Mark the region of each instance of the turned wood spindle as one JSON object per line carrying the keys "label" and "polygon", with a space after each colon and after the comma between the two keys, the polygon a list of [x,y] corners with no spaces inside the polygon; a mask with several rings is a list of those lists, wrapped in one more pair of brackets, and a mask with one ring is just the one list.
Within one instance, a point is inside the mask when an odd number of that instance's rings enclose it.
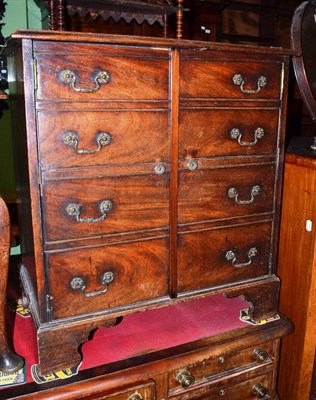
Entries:
{"label": "turned wood spindle", "polygon": [[164,14],[163,17],[163,35],[166,39],[167,36],[168,28],[168,18],[167,14]]}
{"label": "turned wood spindle", "polygon": [[56,10],[55,5],[55,0],[49,0],[48,5],[48,9],[49,25],[49,29],[52,30],[56,30],[56,21],[55,14]]}
{"label": "turned wood spindle", "polygon": [[183,10],[182,3],[183,5],[183,0],[178,0],[177,10],[176,14],[177,24],[176,38],[179,39],[183,38],[182,37],[182,33],[183,17]]}
{"label": "turned wood spindle", "polygon": [[57,0],[57,29],[60,31],[64,31],[65,29],[65,15],[64,0]]}

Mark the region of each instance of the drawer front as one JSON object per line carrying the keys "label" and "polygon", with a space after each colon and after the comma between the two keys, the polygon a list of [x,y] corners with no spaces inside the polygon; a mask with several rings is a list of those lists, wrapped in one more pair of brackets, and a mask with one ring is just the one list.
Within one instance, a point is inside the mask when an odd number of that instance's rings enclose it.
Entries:
{"label": "drawer front", "polygon": [[50,181],[43,184],[43,200],[42,205],[44,213],[44,236],[47,241],[82,238],[91,236],[120,234],[126,232],[157,228],[167,228],[169,216],[169,175],[166,171],[163,175],[147,174],[149,175],[120,176],[86,179],[72,179],[56,181]]}
{"label": "drawer front", "polygon": [[191,98],[196,99],[220,98],[225,99],[280,99],[281,75],[282,64],[271,62],[255,62],[243,60],[236,61],[232,60],[210,60],[180,59],[180,98],[185,99]]}
{"label": "drawer front", "polygon": [[82,46],[76,54],[57,53],[49,53],[49,47],[47,47],[46,54],[36,54],[37,66],[37,87],[36,96],[37,100],[73,100],[159,100],[168,98],[169,58],[146,57],[138,54],[134,57],[130,56],[118,56],[107,54],[106,49],[100,46],[91,52],[89,47]]}
{"label": "drawer front", "polygon": [[200,363],[183,367],[169,373],[169,390],[177,390],[182,389],[186,386],[183,382],[185,377],[187,377],[187,382],[188,387],[198,386],[200,384],[205,382],[205,379],[215,379],[218,374],[229,373],[236,369],[247,368],[261,365],[272,364],[274,359],[273,342],[268,342],[253,347],[241,350],[239,349],[232,353],[224,352],[217,354],[210,358]]}
{"label": "drawer front", "polygon": [[178,235],[178,291],[183,292],[215,287],[235,282],[241,281],[258,277],[269,273],[271,237],[271,222],[264,223],[250,224],[199,232],[194,232]]}
{"label": "drawer front", "polygon": [[[236,383],[225,381],[226,382],[215,384],[205,384],[202,386],[193,390],[187,390],[186,392],[172,396],[168,396],[171,400],[184,400],[188,399],[201,400],[220,400],[224,399],[233,400],[254,400],[260,398],[264,400],[273,399],[272,395],[275,393],[273,390],[272,373],[264,374],[251,379]],[[262,393],[266,393],[266,395],[260,396],[259,391]]]}
{"label": "drawer front", "polygon": [[138,302],[151,300],[167,295],[167,281],[169,267],[168,254],[168,238],[127,243],[123,243],[101,247],[48,254],[47,259],[47,270],[49,281],[50,294],[52,298],[52,311],[53,319],[61,318],[124,306]]}
{"label": "drawer front", "polygon": [[63,167],[128,164],[166,161],[169,157],[169,146],[168,117],[167,112],[151,111],[138,112],[124,111],[91,111],[83,113],[79,111],[73,112],[45,112],[38,112],[38,134],[40,165],[42,169],[51,169]]}
{"label": "drawer front", "polygon": [[111,394],[107,393],[102,394],[102,393],[89,396],[89,400],[147,400],[155,400],[155,386],[154,382],[151,383],[147,383],[140,386],[136,386],[132,388],[125,389],[123,388],[112,393]]}
{"label": "drawer front", "polygon": [[179,174],[179,204],[178,209],[179,223],[184,224],[226,218],[269,212],[273,211],[274,184],[275,176],[275,166],[271,164],[240,166],[224,168],[206,169],[199,168],[200,161],[198,159],[198,168],[192,171],[188,170],[182,170]]}
{"label": "drawer front", "polygon": [[278,110],[264,109],[204,109],[198,110],[184,109],[180,111],[180,131],[179,158],[184,159],[188,157],[193,158],[224,156],[255,155],[274,155],[276,152],[278,132],[278,122],[279,114]]}

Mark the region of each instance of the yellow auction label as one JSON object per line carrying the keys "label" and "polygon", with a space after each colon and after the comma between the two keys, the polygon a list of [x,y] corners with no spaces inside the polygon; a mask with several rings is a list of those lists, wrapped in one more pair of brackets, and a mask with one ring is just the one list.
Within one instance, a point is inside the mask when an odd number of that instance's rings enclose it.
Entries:
{"label": "yellow auction label", "polygon": [[257,321],[253,320],[250,315],[250,311],[249,309],[245,309],[240,311],[240,320],[241,320],[250,324],[255,325],[263,325],[270,322],[280,319],[280,316],[277,314],[274,316],[270,318],[264,319]]}
{"label": "yellow auction label", "polygon": [[8,386],[17,384],[21,384],[25,383],[26,379],[26,369],[24,364],[24,367],[20,370],[16,372],[11,374],[2,372],[0,370],[0,386]]}
{"label": "yellow auction label", "polygon": [[80,367],[81,363],[79,365],[71,368],[69,368],[55,372],[56,373],[48,374],[43,376],[39,374],[39,368],[38,364],[32,365],[31,369],[31,373],[33,378],[35,382],[39,384],[48,382],[60,379],[66,379],[77,374]]}

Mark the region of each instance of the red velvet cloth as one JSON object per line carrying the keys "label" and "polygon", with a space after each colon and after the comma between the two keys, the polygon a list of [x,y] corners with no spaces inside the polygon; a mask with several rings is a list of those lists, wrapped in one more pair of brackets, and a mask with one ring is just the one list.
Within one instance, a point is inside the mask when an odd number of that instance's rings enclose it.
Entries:
{"label": "red velvet cloth", "polygon": [[[86,369],[101,365],[176,346],[231,330],[244,327],[246,323],[240,320],[240,311],[250,306],[241,298],[228,299],[221,294],[200,299],[194,300],[145,312],[132,314],[125,317],[119,325],[109,328],[100,328],[95,333],[93,339],[83,344],[82,349],[83,358],[80,370]],[[26,361],[26,383],[33,380],[31,369],[32,365],[37,364],[36,333],[31,316],[24,317],[16,313],[13,324],[13,345],[16,353],[22,356]],[[57,347],[55,351],[63,351]]]}

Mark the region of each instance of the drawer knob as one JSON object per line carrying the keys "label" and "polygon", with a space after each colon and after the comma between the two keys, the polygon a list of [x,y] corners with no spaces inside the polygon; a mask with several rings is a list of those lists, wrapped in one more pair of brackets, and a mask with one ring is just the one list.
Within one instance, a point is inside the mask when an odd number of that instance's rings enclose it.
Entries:
{"label": "drawer knob", "polygon": [[107,292],[108,288],[108,284],[114,281],[114,273],[111,271],[107,271],[101,276],[100,280],[103,285],[104,285],[104,289],[97,291],[87,293],[85,292],[86,286],[86,282],[85,278],[79,277],[75,277],[70,281],[70,285],[71,289],[76,290],[80,290],[82,294],[86,297],[95,297],[103,294]]}
{"label": "drawer knob", "polygon": [[270,397],[268,393],[268,389],[265,387],[260,383],[254,385],[252,389],[253,394],[255,394],[257,399],[263,399],[267,400],[271,398]]}
{"label": "drawer knob", "polygon": [[193,160],[189,160],[191,161],[188,161],[187,165],[188,169],[192,171],[197,169],[198,168],[198,164],[197,161]]}
{"label": "drawer knob", "polygon": [[178,375],[177,380],[181,385],[183,388],[187,388],[193,385],[195,381],[195,378],[187,371],[183,371],[185,372],[182,372]]}
{"label": "drawer knob", "polygon": [[250,249],[249,250],[247,254],[248,258],[248,261],[243,263],[236,263],[237,259],[237,258],[234,251],[232,250],[227,251],[226,255],[225,256],[226,260],[231,261],[231,264],[236,268],[240,268],[248,266],[252,263],[252,259],[257,255],[257,249],[254,247]]}
{"label": "drawer knob", "polygon": [[97,72],[94,78],[95,83],[95,87],[93,88],[80,88],[75,86],[77,78],[78,78],[74,71],[67,69],[65,69],[60,72],[59,76],[61,81],[66,84],[69,84],[72,89],[77,92],[88,93],[92,93],[97,92],[100,88],[101,84],[107,84],[110,80],[110,76],[108,72],[106,71],[101,71]]}
{"label": "drawer knob", "polygon": [[127,400],[142,400],[142,397],[140,393],[136,392],[127,398],[129,399]]}
{"label": "drawer knob", "polygon": [[256,361],[260,363],[267,361],[269,358],[269,357],[268,353],[260,348],[258,348],[253,351],[253,356]]}
{"label": "drawer knob", "polygon": [[255,89],[248,89],[244,88],[245,82],[241,74],[235,74],[233,77],[233,83],[238,86],[239,86],[242,93],[249,94],[255,94],[260,92],[261,88],[265,87],[267,84],[267,78],[264,76],[260,76],[257,81],[257,88]]}
{"label": "drawer knob", "polygon": [[237,188],[233,187],[228,190],[228,197],[235,200],[236,203],[240,205],[245,205],[253,203],[255,199],[260,193],[261,189],[259,185],[256,185],[251,188],[251,192],[250,194],[251,196],[249,200],[239,200],[239,194]]}
{"label": "drawer knob", "polygon": [[240,146],[253,146],[258,143],[258,139],[261,139],[264,135],[264,129],[260,127],[258,127],[254,132],[254,141],[250,142],[240,140],[242,139],[242,135],[241,131],[237,128],[233,128],[230,132],[230,135],[231,139],[237,140]]}
{"label": "drawer knob", "polygon": [[77,222],[82,223],[90,223],[99,222],[103,221],[106,217],[108,212],[112,211],[113,205],[113,204],[111,200],[107,199],[100,202],[99,209],[101,213],[101,216],[97,218],[81,218],[80,213],[81,215],[81,204],[71,203],[69,203],[66,207],[66,211],[69,216],[74,216]]}
{"label": "drawer knob", "polygon": [[154,167],[154,171],[157,175],[161,175],[165,173],[166,169],[164,165],[162,164],[158,164]]}
{"label": "drawer knob", "polygon": [[66,145],[73,147],[76,153],[81,154],[93,154],[98,152],[103,148],[101,147],[106,146],[111,143],[112,137],[109,133],[103,132],[99,132],[96,136],[97,148],[93,150],[90,150],[78,149],[79,138],[76,132],[70,131],[66,131],[68,132],[65,132],[62,138],[62,142]]}

